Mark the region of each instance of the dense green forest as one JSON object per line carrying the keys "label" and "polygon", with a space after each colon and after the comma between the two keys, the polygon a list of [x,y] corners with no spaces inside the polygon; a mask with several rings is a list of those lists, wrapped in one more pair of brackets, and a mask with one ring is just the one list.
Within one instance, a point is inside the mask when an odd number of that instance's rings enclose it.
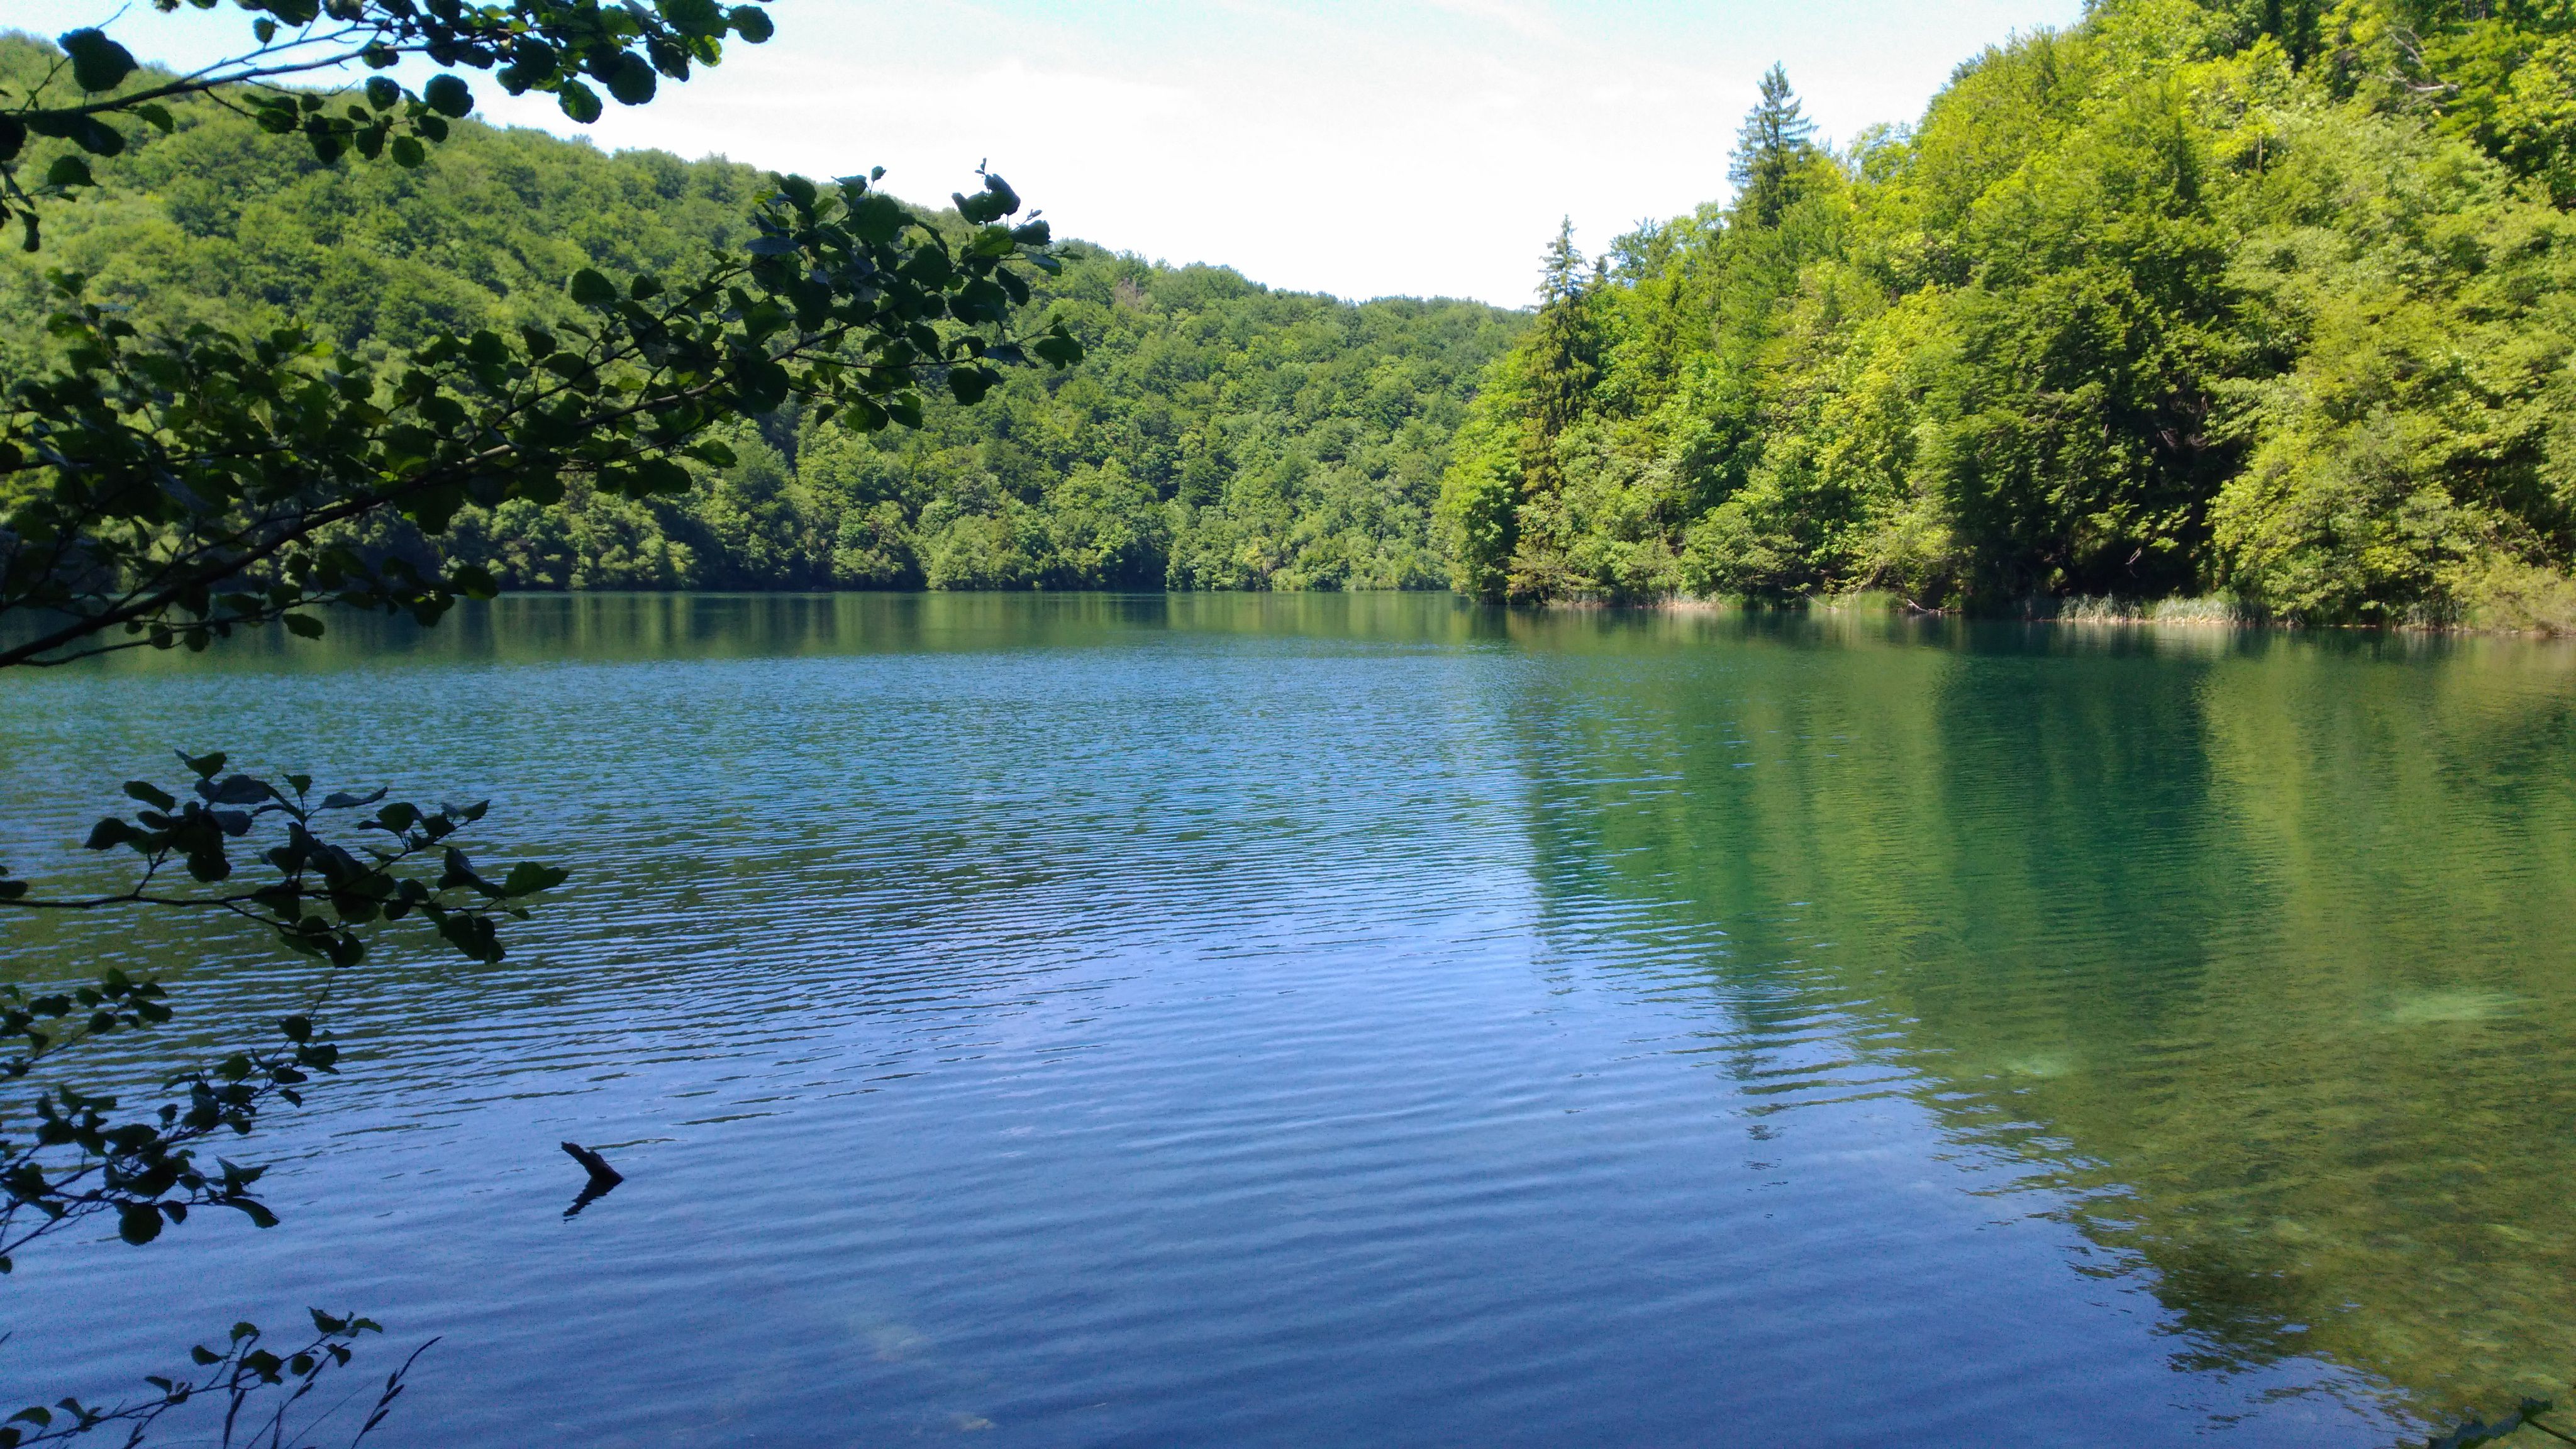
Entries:
{"label": "dense green forest", "polygon": [[[1430,522],[1448,445],[1478,376],[1527,323],[1523,315],[1466,302],[1387,300],[1363,304],[1274,292],[1219,267],[1166,267],[1076,243],[1062,249],[1066,268],[1026,311],[1066,319],[1092,356],[1072,373],[1018,372],[975,409],[935,405],[924,429],[866,435],[785,415],[743,421],[728,440],[738,465],[702,476],[689,497],[646,501],[576,492],[559,506],[468,510],[442,546],[515,588],[1154,587],[1251,588],[1442,588],[1447,577]],[[765,180],[754,167],[647,152],[611,154],[539,133],[463,123],[422,169],[317,161],[298,135],[269,135],[244,116],[203,105],[180,110],[175,129],[96,167],[103,189],[50,220],[45,252],[0,270],[0,366],[19,371],[33,360],[56,300],[42,271],[66,267],[150,324],[263,329],[292,321],[346,355],[388,357],[430,333],[543,320],[564,311],[563,280],[585,265],[616,272],[677,270],[712,247],[741,244]],[[0,85],[22,90],[55,53],[46,41],[0,38]]]}
{"label": "dense green forest", "polygon": [[[1077,244],[1029,313],[1067,319],[1093,356],[1069,375],[1016,375],[981,409],[941,409],[919,433],[860,436],[778,415],[736,425],[736,464],[675,501],[584,497],[465,516],[446,547],[516,587],[1438,587],[1515,600],[1783,599],[1880,589],[1924,608],[2049,611],[2074,595],[2313,621],[2576,625],[2576,308],[2567,286],[2576,263],[2576,8],[2555,0],[2099,0],[2075,28],[2024,35],[1964,63],[1918,123],[1823,147],[1777,70],[1735,147],[1732,201],[1636,230],[1589,263],[1562,237],[1545,255],[1536,317],[1461,302],[1348,302],[1272,292],[1217,267],[1171,268]],[[390,355],[425,333],[547,316],[575,267],[667,268],[738,236],[760,172],[470,125],[420,171],[329,164],[221,109],[201,107],[102,170],[105,190],[62,215],[45,256],[152,321],[308,325],[347,353]],[[4,273],[8,360],[22,365],[51,299],[31,264]],[[0,84],[48,61],[44,41],[0,41]]]}
{"label": "dense green forest", "polygon": [[1966,62],[1914,128],[1874,130],[1838,154],[1821,149],[1776,70],[1738,145],[1733,201],[1630,233],[1588,267],[1562,240],[1550,257],[1538,325],[1490,374],[1443,488],[1459,586],[1490,598],[1639,600],[1689,593],[1779,598],[1883,588],[1926,607],[2015,608],[2072,595],[2148,600],[2214,596],[2227,609],[2309,621],[2576,623],[2567,565],[2576,548],[2576,229],[2576,5],[2540,0],[2098,0],[2077,27],[2022,36]]}

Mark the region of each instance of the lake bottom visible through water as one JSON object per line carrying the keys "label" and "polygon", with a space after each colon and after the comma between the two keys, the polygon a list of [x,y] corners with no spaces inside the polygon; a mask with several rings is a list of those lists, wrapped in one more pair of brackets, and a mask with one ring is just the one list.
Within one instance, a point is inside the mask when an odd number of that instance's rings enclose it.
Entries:
{"label": "lake bottom visible through water", "polygon": [[[1841,616],[1505,613],[1434,596],[509,597],[424,634],[351,620],[320,643],[141,659],[13,681],[0,697],[0,862],[51,887],[108,880],[74,845],[128,777],[171,778],[174,745],[426,797],[494,801],[477,858],[545,857],[576,869],[489,967],[393,944],[336,989],[328,1020],[349,1056],[307,1109],[225,1154],[270,1163],[277,1230],[204,1214],[145,1249],[86,1239],[33,1249],[8,1281],[0,1395],[114,1394],[243,1318],[288,1326],[311,1304],[381,1319],[350,1391],[435,1335],[377,1444],[744,1444],[2388,1444],[2411,1426],[2576,1379],[2569,1119],[2576,1083],[2576,652],[2531,641],[1951,625]],[[206,957],[159,922],[7,920],[13,962],[39,975],[116,964],[166,975],[183,1019],[95,1068],[133,1082],[296,1000],[310,973],[239,935]],[[578,1212],[565,1138],[600,1147],[628,1179]]]}

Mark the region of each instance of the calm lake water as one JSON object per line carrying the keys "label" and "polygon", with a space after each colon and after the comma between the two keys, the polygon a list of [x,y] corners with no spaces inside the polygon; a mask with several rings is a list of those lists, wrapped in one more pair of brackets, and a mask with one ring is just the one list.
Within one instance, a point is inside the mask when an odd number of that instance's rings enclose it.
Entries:
{"label": "calm lake water", "polygon": [[[382,1442],[392,1445],[1316,1444],[2385,1444],[2417,1414],[2565,1388],[2576,1361],[2576,651],[2524,641],[1982,627],[1826,616],[1502,614],[1435,597],[609,597],[507,599],[423,636],[356,622],[329,637],[7,679],[0,697],[0,860],[71,884],[85,825],[175,746],[494,806],[491,858],[537,853],[580,871],[495,968],[394,952],[343,984],[331,1015],[350,1069],[245,1158],[273,1161],[277,1231],[207,1216],[146,1249],[78,1242],[35,1252],[6,1284],[0,1395],[117,1388],[244,1316],[284,1327],[308,1304],[362,1308],[389,1326],[375,1367],[438,1335]],[[128,922],[4,923],[15,967],[139,961],[183,981],[187,1024],[284,1009],[302,977],[244,938],[205,961]],[[604,1146],[631,1180],[575,1218],[564,1137]]]}

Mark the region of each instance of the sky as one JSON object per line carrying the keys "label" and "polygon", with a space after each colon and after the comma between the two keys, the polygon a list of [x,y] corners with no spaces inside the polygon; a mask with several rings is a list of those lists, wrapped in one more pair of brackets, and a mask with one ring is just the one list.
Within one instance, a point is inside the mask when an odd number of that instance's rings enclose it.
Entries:
{"label": "sky", "polygon": [[[825,176],[885,167],[890,190],[926,202],[971,186],[985,161],[1067,235],[1163,261],[1224,263],[1267,285],[1353,297],[1457,295],[1515,307],[1531,300],[1540,250],[1566,216],[1589,251],[1646,219],[1677,215],[1727,194],[1727,153],[1762,72],[1782,62],[1824,136],[1842,143],[1872,124],[1911,122],[1959,62],[2019,31],[2077,20],[2082,0],[1344,0],[774,0],[777,37],[764,47],[731,45],[722,67],[583,129],[543,102],[509,99],[486,80],[476,88],[484,119],[588,136],[602,148],[651,147]],[[247,19],[234,10],[164,16],[133,0],[0,0],[0,26],[47,34],[101,21],[142,59],[201,65],[246,39]]]}

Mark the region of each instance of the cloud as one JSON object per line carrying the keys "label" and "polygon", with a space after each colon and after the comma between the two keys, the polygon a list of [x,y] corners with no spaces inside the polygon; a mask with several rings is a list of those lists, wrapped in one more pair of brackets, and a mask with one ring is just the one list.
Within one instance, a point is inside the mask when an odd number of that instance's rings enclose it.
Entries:
{"label": "cloud", "polygon": [[[1386,0],[1366,6],[1317,0],[776,0],[779,36],[637,110],[617,110],[587,132],[602,147],[649,146],[825,175],[885,165],[897,193],[932,200],[965,186],[986,159],[1066,233],[1167,260],[1225,262],[1269,284],[1356,296],[1447,293],[1517,305],[1529,299],[1539,249],[1567,214],[1592,250],[1642,217],[1674,215],[1725,193],[1726,152],[1762,69],[1785,60],[1825,133],[1848,138],[1870,122],[1913,119],[1956,61],[2018,28],[2074,20],[2082,0],[1953,0],[1937,6],[1881,0],[1619,0]],[[115,27],[139,53],[177,59],[238,40],[238,14],[224,19],[130,14]],[[0,22],[51,29],[109,15],[121,0],[0,0]],[[476,87],[492,119],[578,133],[548,103],[508,100],[486,81]]]}
{"label": "cloud", "polygon": [[1427,0],[1430,8],[1487,22],[1501,27],[1523,38],[1548,43],[1560,43],[1569,38],[1563,28],[1539,7],[1502,0]]}

